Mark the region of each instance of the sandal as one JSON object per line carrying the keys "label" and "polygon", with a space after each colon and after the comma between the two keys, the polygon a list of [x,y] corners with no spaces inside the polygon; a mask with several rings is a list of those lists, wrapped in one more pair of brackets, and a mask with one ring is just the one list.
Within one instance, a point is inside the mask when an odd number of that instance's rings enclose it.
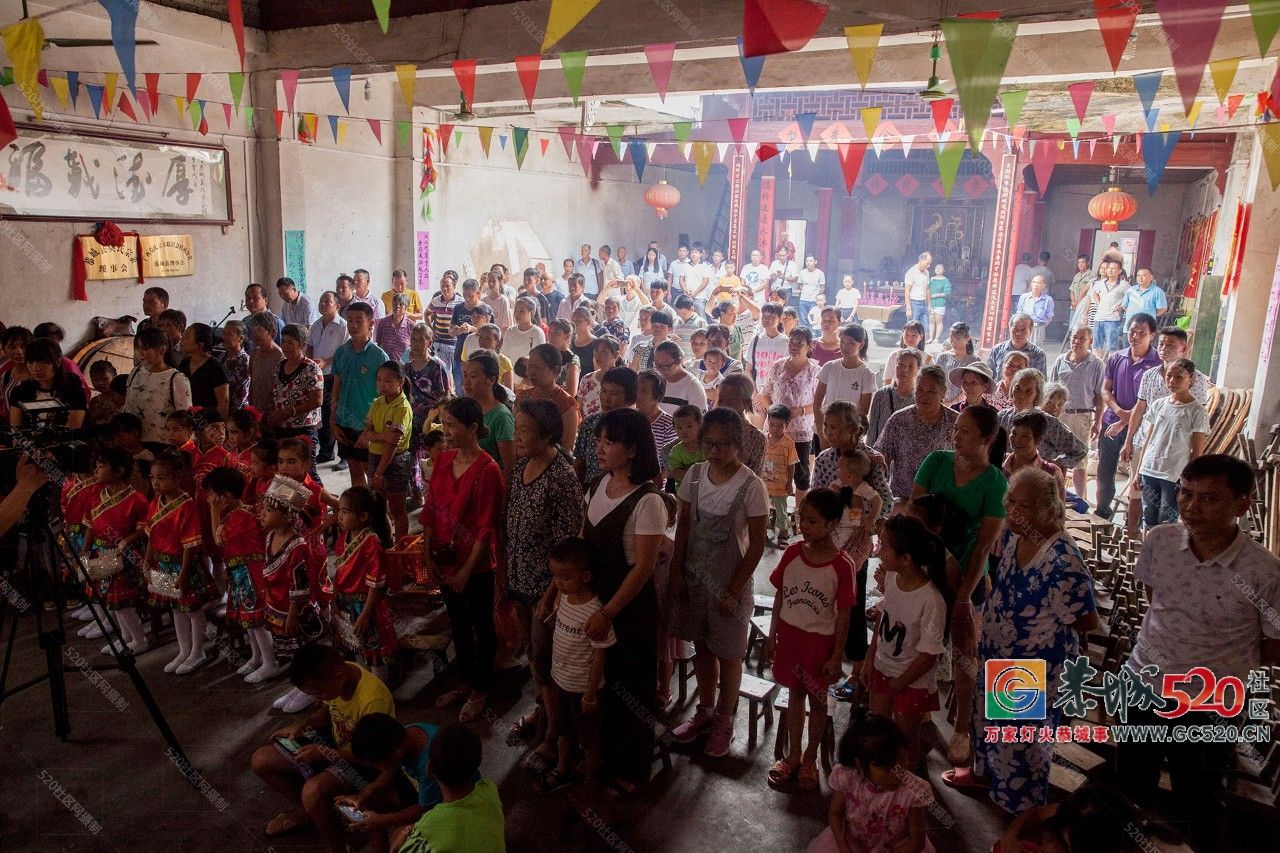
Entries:
{"label": "sandal", "polygon": [[795,776],[798,769],[797,765],[790,763],[788,759],[784,758],[776,761],[772,766],[768,772],[768,783],[771,788],[779,789],[791,782]]}
{"label": "sandal", "polygon": [[517,719],[511,726],[506,737],[506,746],[517,746],[524,742],[526,736],[536,727],[539,712],[535,709]]}
{"label": "sandal", "polygon": [[819,787],[819,776],[816,764],[816,761],[806,759],[800,766],[798,776],[798,784],[797,786],[800,791],[816,791]]}
{"label": "sandal", "polygon": [[460,710],[458,717],[460,723],[467,723],[471,722],[477,718],[485,708],[488,695],[472,692],[469,697]]}
{"label": "sandal", "polygon": [[941,778],[944,784],[956,790],[987,790],[990,786],[988,781],[976,775],[968,768],[953,768],[942,773]]}
{"label": "sandal", "polygon": [[562,772],[557,768],[553,768],[534,783],[535,790],[541,793],[552,793],[574,785],[581,781],[581,777],[573,772]]}
{"label": "sandal", "polygon": [[953,734],[948,743],[946,751],[946,759],[955,767],[965,767],[972,761],[972,749],[969,735],[957,732]]}
{"label": "sandal", "polygon": [[280,837],[297,831],[311,825],[311,820],[305,816],[300,817],[290,812],[282,812],[270,821],[265,830],[265,835],[270,838]]}
{"label": "sandal", "polygon": [[553,764],[557,757],[557,748],[556,744],[544,741],[535,748],[529,751],[521,760],[522,767],[535,773],[542,773],[546,767]]}
{"label": "sandal", "polygon": [[458,687],[448,691],[436,699],[435,706],[438,710],[450,707],[456,704],[470,694],[470,689],[463,687]]}

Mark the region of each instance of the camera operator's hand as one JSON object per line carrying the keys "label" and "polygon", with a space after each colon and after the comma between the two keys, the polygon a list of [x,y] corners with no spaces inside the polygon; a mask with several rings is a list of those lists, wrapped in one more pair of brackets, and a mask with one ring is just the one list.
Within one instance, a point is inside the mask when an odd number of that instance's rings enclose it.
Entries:
{"label": "camera operator's hand", "polygon": [[16,481],[17,489],[24,489],[29,493],[34,491],[48,482],[48,478],[44,471],[25,454],[19,460],[16,475]]}

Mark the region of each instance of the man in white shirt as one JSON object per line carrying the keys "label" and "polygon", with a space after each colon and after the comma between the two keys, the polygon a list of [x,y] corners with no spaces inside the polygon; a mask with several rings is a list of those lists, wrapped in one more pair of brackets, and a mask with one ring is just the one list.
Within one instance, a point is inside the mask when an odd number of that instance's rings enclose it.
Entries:
{"label": "man in white shirt", "polygon": [[1046,291],[1047,282],[1042,275],[1037,274],[1032,277],[1030,290],[1020,296],[1016,311],[1030,316],[1033,322],[1031,341],[1039,346],[1044,343],[1047,325],[1054,319],[1054,301]]}
{"label": "man in white shirt", "polygon": [[691,374],[684,369],[680,345],[669,340],[656,345],[653,360],[653,366],[664,378],[667,384],[665,394],[658,407],[668,414],[673,415],[675,411],[685,405],[695,405],[705,413],[708,407],[705,389],[700,378]]}
{"label": "man in white shirt", "polygon": [[1041,251],[1039,254],[1039,262],[1037,266],[1032,267],[1032,277],[1038,275],[1043,276],[1047,287],[1051,287],[1054,282],[1054,277],[1052,272],[1048,265],[1052,255],[1047,251]]}
{"label": "man in white shirt", "polygon": [[564,259],[562,266],[562,273],[555,281],[555,289],[563,298],[569,295],[569,281],[575,270],[575,262],[571,259]]}
{"label": "man in white shirt", "polygon": [[1097,305],[1095,316],[1095,352],[1103,359],[1111,352],[1121,348],[1121,334],[1124,327],[1125,301],[1129,283],[1121,278],[1122,268],[1120,262],[1109,260],[1103,263],[1104,277],[1095,281],[1089,293],[1089,300]]}
{"label": "man in white shirt", "polygon": [[808,254],[805,258],[803,269],[799,271],[797,279],[800,286],[799,305],[799,316],[806,325],[812,326],[808,318],[818,303],[819,295],[825,296],[826,290],[825,272],[817,268],[816,255]]}
{"label": "man in white shirt", "polygon": [[929,268],[933,258],[929,252],[922,252],[918,257],[917,263],[907,269],[904,275],[904,305],[908,315],[908,319],[921,323],[927,333],[929,326],[929,287],[930,275]]}
{"label": "man in white shirt", "polygon": [[287,277],[281,277],[276,284],[278,293],[281,299],[281,306],[280,317],[285,324],[298,324],[308,329],[315,319],[313,310],[305,295],[301,294],[292,279]]}
{"label": "man in white shirt", "polygon": [[1011,294],[1015,297],[1019,297],[1028,290],[1033,273],[1030,253],[1023,253],[1019,262],[1014,269]]}
{"label": "man in white shirt", "polygon": [[593,300],[585,296],[585,283],[582,274],[576,273],[571,276],[569,283],[569,296],[560,302],[555,319],[564,319],[572,323],[572,316],[574,311],[581,306],[591,307]]}
{"label": "man in white shirt", "polygon": [[788,249],[784,246],[779,246],[776,258],[769,267],[768,290],[768,297],[772,297],[774,293],[785,293],[790,297],[791,291],[798,279],[799,270],[795,261],[789,258]]}
{"label": "man in white shirt", "polygon": [[704,258],[704,249],[700,243],[695,243],[690,250],[690,261],[685,273],[685,293],[694,300],[696,313],[700,316],[705,317],[706,311],[706,302],[710,294],[713,283],[712,267]]}
{"label": "man in white shirt", "polygon": [[357,269],[353,272],[355,292],[352,298],[352,302],[362,302],[369,305],[373,311],[373,318],[375,322],[386,315],[381,298],[372,294],[370,288],[370,273],[364,269]]}
{"label": "man in white shirt", "polygon": [[334,460],[335,439],[330,430],[331,412],[330,407],[333,382],[332,371],[333,359],[338,347],[349,339],[345,320],[338,315],[338,301],[335,291],[326,291],[321,295],[318,305],[320,317],[311,324],[307,338],[306,355],[320,366],[324,382],[322,410],[322,417],[317,440],[317,465]]}
{"label": "man in white shirt", "polygon": [[686,273],[690,265],[689,258],[689,250],[687,246],[681,245],[677,251],[677,258],[668,264],[667,273],[670,289],[670,299],[673,300],[684,293],[684,284]]}
{"label": "man in white shirt", "polygon": [[768,284],[770,273],[769,268],[761,263],[762,257],[761,251],[757,249],[751,252],[750,263],[743,267],[741,274],[744,284],[752,290],[752,301],[759,306],[766,301],[766,288]]}
{"label": "man in white shirt", "polygon": [[602,272],[601,290],[611,282],[617,282],[623,280],[623,272],[618,262],[613,259],[611,247],[607,245],[602,245],[599,251],[599,260]]}
{"label": "man in white shirt", "polygon": [[848,323],[857,319],[857,311],[861,298],[861,293],[854,285],[854,277],[850,273],[843,276],[841,289],[837,292],[835,304],[841,312],[841,323]]}
{"label": "man in white shirt", "polygon": [[574,272],[583,276],[585,283],[585,293],[594,300],[603,284],[603,269],[599,261],[591,255],[591,246],[587,244],[582,244],[579,258],[575,264]]}
{"label": "man in white shirt", "polygon": [[[1140,380],[1136,403],[1130,413],[1125,446],[1121,452],[1121,460],[1128,462],[1135,446],[1140,446],[1144,443],[1145,431],[1141,429],[1148,406],[1171,393],[1163,375],[1170,364],[1180,359],[1187,358],[1190,347],[1188,332],[1173,325],[1159,330],[1156,349],[1163,365],[1158,369],[1148,369]],[[1198,368],[1194,374],[1190,391],[1193,397],[1203,407],[1208,403],[1209,379]]]}

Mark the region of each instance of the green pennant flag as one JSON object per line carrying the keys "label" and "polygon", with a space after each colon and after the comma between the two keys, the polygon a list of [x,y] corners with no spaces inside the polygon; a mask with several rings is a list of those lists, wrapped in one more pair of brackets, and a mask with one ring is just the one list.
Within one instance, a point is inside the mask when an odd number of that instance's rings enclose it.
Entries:
{"label": "green pennant flag", "polygon": [[621,139],[624,129],[624,125],[618,124],[611,124],[606,126],[606,130],[615,154],[620,161],[622,158],[622,152]]}
{"label": "green pennant flag", "polygon": [[691,131],[692,126],[692,122],[686,121],[682,121],[673,123],[673,128],[675,140],[678,144],[682,144],[687,141]]}
{"label": "green pennant flag", "polygon": [[1024,90],[1001,93],[998,97],[1004,110],[1007,125],[1011,129],[1018,123],[1028,92]]}
{"label": "green pennant flag", "polygon": [[1259,47],[1260,56],[1266,58],[1277,31],[1280,27],[1280,0],[1248,0],[1248,4]]}
{"label": "green pennant flag", "polygon": [[577,106],[581,92],[586,59],[588,55],[586,51],[575,51],[573,52],[561,53],[559,57],[568,88],[572,98],[574,106]]}
{"label": "green pennant flag", "polygon": [[461,145],[463,136],[462,130],[454,130],[454,145]]}
{"label": "green pennant flag", "polygon": [[410,144],[411,121],[396,121],[396,132],[400,145],[407,148]]}
{"label": "green pennant flag", "polygon": [[391,0],[372,0],[372,2],[377,20],[384,35],[389,31],[389,13]]}
{"label": "green pennant flag", "polygon": [[230,89],[232,95],[235,112],[239,113],[245,79],[243,72],[232,72],[228,74]]}
{"label": "green pennant flag", "polygon": [[1073,116],[1066,119],[1066,128],[1072,140],[1076,140],[1081,130],[1081,122],[1077,117]]}
{"label": "green pennant flag", "polygon": [[189,113],[192,120],[192,125],[193,129],[198,129],[203,115],[203,102],[199,100],[194,100],[189,105]]}
{"label": "green pennant flag", "polygon": [[963,139],[948,143],[940,143],[935,146],[935,156],[945,197],[949,198],[954,187],[959,165],[965,150],[965,144]]}
{"label": "green pennant flag", "polygon": [[528,147],[528,128],[513,127],[514,147],[514,154],[518,169],[522,169],[523,161],[527,153]]}
{"label": "green pennant flag", "polygon": [[14,81],[12,66],[4,66],[0,71],[0,86],[7,86],[12,85]]}
{"label": "green pennant flag", "polygon": [[253,129],[255,108],[251,106],[246,106],[244,111],[246,128],[250,133]]}
{"label": "green pennant flag", "polygon": [[977,152],[980,148],[980,144],[1017,32],[1018,22],[967,18],[943,19],[940,25],[946,41],[946,46],[971,146]]}

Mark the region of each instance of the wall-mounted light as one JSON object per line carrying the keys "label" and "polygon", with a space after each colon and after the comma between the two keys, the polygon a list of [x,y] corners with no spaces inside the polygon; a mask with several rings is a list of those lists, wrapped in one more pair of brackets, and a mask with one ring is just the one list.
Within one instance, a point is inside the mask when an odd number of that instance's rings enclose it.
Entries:
{"label": "wall-mounted light", "polygon": [[365,101],[371,101],[373,92],[370,80],[366,78],[364,82],[363,93]]}

